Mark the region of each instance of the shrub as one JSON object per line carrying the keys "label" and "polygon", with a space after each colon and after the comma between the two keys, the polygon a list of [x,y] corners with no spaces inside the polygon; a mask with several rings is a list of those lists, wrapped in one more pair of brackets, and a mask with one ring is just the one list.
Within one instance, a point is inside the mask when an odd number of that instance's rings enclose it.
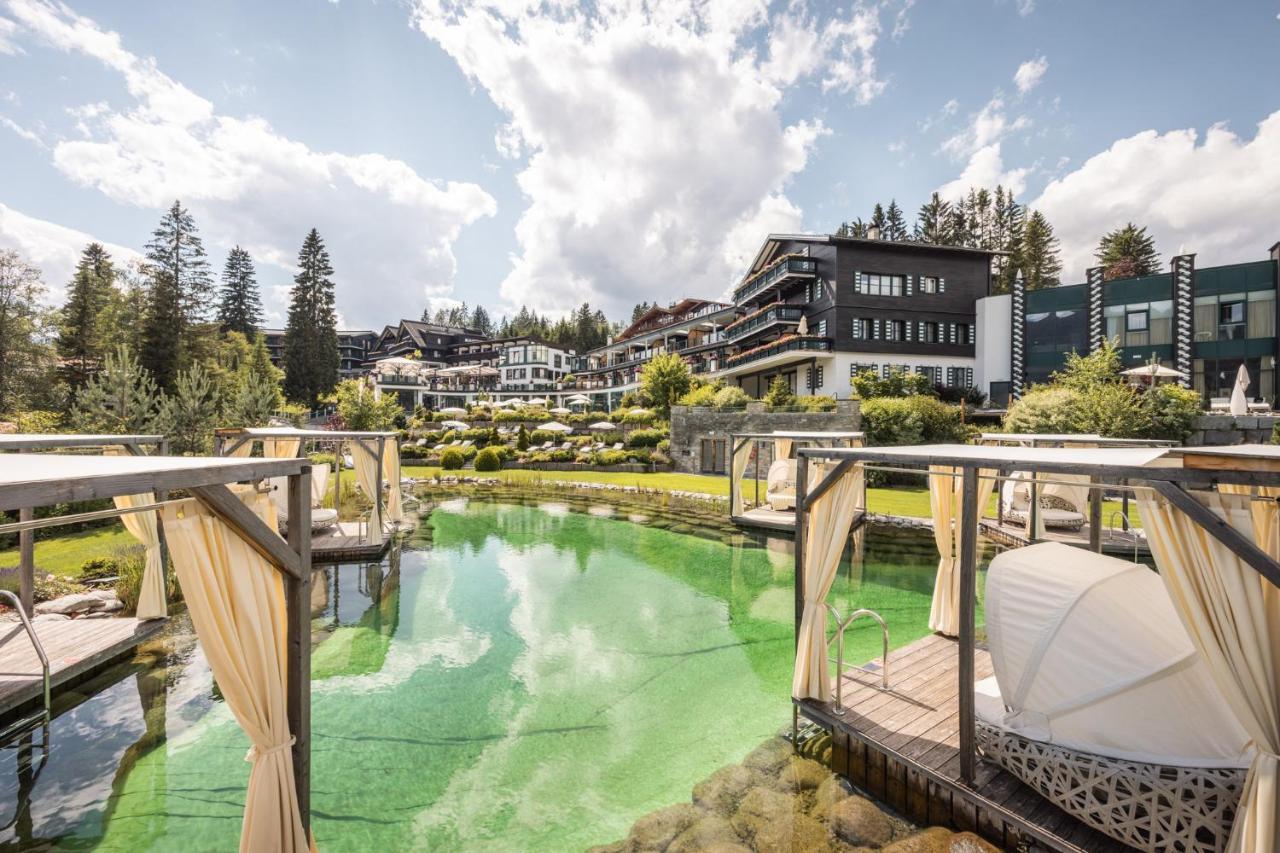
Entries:
{"label": "shrub", "polygon": [[1027,391],[1021,398],[1012,402],[1003,420],[1004,431],[1016,433],[1048,433],[1067,434],[1085,432],[1080,397],[1081,393],[1068,387],[1050,386],[1036,386]]}
{"label": "shrub", "polygon": [[855,396],[862,399],[870,399],[884,397],[901,397],[919,395],[928,395],[934,393],[929,377],[922,373],[911,373],[904,369],[895,367],[890,370],[887,376],[882,377],[874,370],[864,369],[853,376],[850,381]]}
{"label": "shrub", "polygon": [[795,396],[786,380],[780,375],[775,377],[763,398],[764,401],[769,408],[784,408],[794,404]]}
{"label": "shrub", "polygon": [[474,445],[456,448],[462,453],[465,460],[471,460],[478,454],[479,448]]}
{"label": "shrub", "polygon": [[627,451],[606,449],[606,450],[597,451],[593,456],[592,463],[598,465],[612,465],[623,464],[628,461],[628,456]]}
{"label": "shrub", "polygon": [[654,447],[667,437],[667,431],[662,429],[639,429],[631,432],[628,437],[627,441],[630,447]]}
{"label": "shrub", "polygon": [[488,442],[490,435],[490,430],[485,428],[471,428],[461,431],[461,438],[465,439],[469,439],[475,442]]}
{"label": "shrub", "polygon": [[826,412],[835,411],[836,407],[836,400],[834,396],[818,395],[808,395],[796,397],[796,405],[808,412]]}
{"label": "shrub", "polygon": [[403,460],[425,458],[431,452],[429,447],[420,446],[415,443],[408,443],[400,446],[400,458]]}
{"label": "shrub", "polygon": [[515,422],[525,420],[525,417],[520,412],[505,410],[495,412],[492,419],[494,423]]}
{"label": "shrub", "polygon": [[722,389],[719,383],[703,383],[697,385],[678,399],[678,404],[684,406],[700,406],[707,407],[715,405],[714,400],[717,393]]}
{"label": "shrub", "polygon": [[478,453],[475,460],[474,467],[477,472],[488,472],[497,471],[502,468],[502,459],[500,453],[497,448],[491,447],[487,447]]}
{"label": "shrub", "polygon": [[533,431],[529,436],[529,442],[533,445],[541,445],[548,441],[552,441],[558,444],[562,443],[565,439],[565,434],[552,430],[544,430],[538,429]]}
{"label": "shrub", "polygon": [[715,392],[713,404],[717,407],[724,408],[736,408],[744,406],[753,399],[741,387],[733,386],[727,386]]}
{"label": "shrub", "polygon": [[521,424],[518,429],[516,442],[516,446],[519,451],[524,451],[528,450],[530,443],[528,432],[523,424]]}
{"label": "shrub", "polygon": [[102,579],[116,576],[118,570],[114,560],[99,557],[86,560],[81,566],[77,579],[81,581]]}
{"label": "shrub", "polygon": [[326,452],[324,453],[311,453],[308,457],[314,465],[328,464],[332,472],[335,461],[334,453]]}
{"label": "shrub", "polygon": [[965,440],[967,433],[960,408],[945,404],[931,397],[917,395],[900,398],[873,398],[862,402],[863,423],[869,446],[884,446],[956,442]]}
{"label": "shrub", "polygon": [[141,546],[132,546],[116,550],[111,561],[116,571],[117,580],[115,584],[116,597],[123,603],[125,613],[135,613],[140,594],[140,590],[145,567],[145,549]]}
{"label": "shrub", "polygon": [[1143,395],[1142,401],[1149,418],[1146,434],[1142,437],[1183,441],[1191,434],[1193,420],[1201,413],[1201,396],[1193,390],[1180,387],[1171,383],[1156,386]]}
{"label": "shrub", "polygon": [[457,470],[462,468],[465,463],[465,457],[462,451],[457,448],[446,448],[441,455],[441,467],[446,470]]}
{"label": "shrub", "polygon": [[670,450],[670,438],[665,438],[659,442],[656,447],[657,451],[664,454],[668,454]]}

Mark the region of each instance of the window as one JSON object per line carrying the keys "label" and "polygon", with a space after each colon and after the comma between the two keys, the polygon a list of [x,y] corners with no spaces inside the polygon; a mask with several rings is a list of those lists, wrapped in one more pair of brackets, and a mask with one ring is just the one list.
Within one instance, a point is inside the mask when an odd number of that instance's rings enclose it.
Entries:
{"label": "window", "polygon": [[902,341],[904,337],[904,321],[900,320],[890,320],[885,323],[885,339],[889,341]]}
{"label": "window", "polygon": [[916,367],[916,372],[927,377],[932,385],[941,385],[941,367],[937,366],[932,366],[922,365]]}
{"label": "window", "polygon": [[939,324],[935,321],[925,321],[923,324],[923,330],[921,339],[922,343],[935,344],[939,342]]}
{"label": "window", "polygon": [[822,387],[824,379],[824,369],[822,365],[815,368],[809,368],[807,372],[807,378],[810,390],[818,389]]}
{"label": "window", "polygon": [[1125,326],[1124,347],[1139,347],[1149,345],[1149,316],[1145,305],[1143,306],[1129,306],[1125,316]]}
{"label": "window", "polygon": [[885,274],[863,273],[859,282],[858,292],[866,295],[887,296],[902,296],[905,288],[905,276]]}
{"label": "window", "polygon": [[809,302],[820,300],[824,297],[824,282],[820,279],[816,279],[809,287]]}
{"label": "window", "polygon": [[[1249,338],[1273,338],[1275,334],[1275,291],[1254,291],[1249,294],[1247,332]],[[1269,399],[1268,395],[1263,394],[1264,399]]]}
{"label": "window", "polygon": [[1172,343],[1173,315],[1173,304],[1171,300],[1150,302],[1148,309],[1149,337],[1149,345],[1166,345]]}
{"label": "window", "polygon": [[1111,305],[1104,307],[1105,336],[1107,340],[1117,344],[1123,339],[1125,315],[1125,305]]}
{"label": "window", "polygon": [[871,337],[871,320],[864,318],[854,318],[852,324],[852,338],[855,340],[869,340]]}
{"label": "window", "polygon": [[936,276],[920,276],[919,281],[919,291],[924,294],[935,294],[939,292],[939,278]]}
{"label": "window", "polygon": [[865,371],[869,371],[873,373],[877,373],[879,368],[877,364],[861,363],[853,363],[850,367],[850,376],[853,377]]}
{"label": "window", "polygon": [[816,324],[814,328],[816,330],[812,333],[820,337],[826,337],[827,322],[825,318]]}
{"label": "window", "polygon": [[554,365],[557,369],[562,367],[562,356],[558,354],[554,356]]}
{"label": "window", "polygon": [[1247,336],[1246,317],[1246,304],[1242,294],[1219,297],[1218,316],[1218,340],[1230,340],[1243,339]]}

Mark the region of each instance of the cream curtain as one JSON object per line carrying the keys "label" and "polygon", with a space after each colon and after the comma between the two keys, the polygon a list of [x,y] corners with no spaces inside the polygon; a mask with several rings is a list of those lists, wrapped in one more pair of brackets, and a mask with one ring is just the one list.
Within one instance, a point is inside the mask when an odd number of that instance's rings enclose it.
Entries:
{"label": "cream curtain", "polygon": [[774,440],[774,459],[786,459],[790,458],[794,442],[788,438],[778,438]]}
{"label": "cream curtain", "polygon": [[[1149,490],[1138,491],[1138,502],[1145,530],[1163,582],[1196,648],[1207,662],[1215,684],[1253,742],[1257,753],[1250,767],[1227,849],[1247,853],[1280,850],[1277,822],[1280,817],[1280,592],[1202,527]],[[1208,507],[1243,532],[1252,526],[1247,497],[1218,493],[1203,498]]]}
{"label": "cream curtain", "polygon": [[[863,490],[864,470],[859,465],[847,473],[813,504],[806,519],[804,547],[804,603],[792,687],[793,697],[830,701],[831,683],[828,667],[828,650],[825,601],[834,581]],[[809,489],[809,493],[837,467],[837,462],[812,465],[810,470],[818,473]]]}
{"label": "cream curtain", "polygon": [[374,543],[382,542],[382,500],[377,488],[378,461],[368,449],[358,441],[353,440],[350,451],[353,461],[358,486],[371,501],[372,507],[369,524],[370,541]]}
{"label": "cream curtain", "polygon": [[331,470],[329,463],[313,464],[311,480],[311,504],[318,507],[322,505],[328,488],[328,481]]}
{"label": "cream curtain", "polygon": [[224,453],[225,456],[243,458],[251,456],[255,441],[251,437],[229,452]]}
{"label": "cream curtain", "polygon": [[743,480],[754,443],[751,439],[743,439],[742,446],[733,452],[731,476],[735,485],[734,492],[734,501],[732,509],[733,515],[742,515],[745,510],[745,505],[743,496],[744,484]]}
{"label": "cream curtain", "polygon": [[1280,487],[1258,487],[1256,491],[1248,485],[1220,484],[1219,491],[1225,494],[1255,495],[1266,500],[1251,500],[1249,507],[1255,543],[1274,558],[1280,559],[1280,507],[1275,500],[1280,497]]}
{"label": "cream curtain", "polygon": [[[963,480],[959,475],[963,469],[947,466],[930,466],[929,488],[934,537],[940,556],[931,605],[929,624],[930,629],[948,636],[958,636],[960,623],[960,516],[962,508]],[[982,516],[995,484],[994,471],[984,469],[979,472],[978,489],[978,517]]]}
{"label": "cream curtain", "polygon": [[383,478],[388,488],[386,504],[386,517],[390,522],[398,524],[403,521],[402,495],[401,488],[401,464],[398,441],[389,438],[385,443],[383,462]]}
{"label": "cream curtain", "polygon": [[[136,616],[140,621],[167,617],[167,605],[162,551],[160,545],[159,526],[155,512],[137,512],[119,516],[128,532],[145,547],[145,565],[136,612]],[[113,499],[117,509],[127,509],[154,504],[154,498],[151,494],[117,495]]]}
{"label": "cream curtain", "polygon": [[301,438],[266,438],[264,442],[264,456],[270,458],[296,458],[301,445]]}
{"label": "cream curtain", "polygon": [[[240,845],[240,851],[306,851],[309,847],[302,827],[291,758],[292,736],[288,728],[286,694],[286,608],[282,574],[198,501],[190,500],[163,508],[163,522],[174,564],[196,632],[224,699],[252,744],[246,759],[251,765]],[[241,499],[273,530],[275,512],[265,494],[241,491]]]}

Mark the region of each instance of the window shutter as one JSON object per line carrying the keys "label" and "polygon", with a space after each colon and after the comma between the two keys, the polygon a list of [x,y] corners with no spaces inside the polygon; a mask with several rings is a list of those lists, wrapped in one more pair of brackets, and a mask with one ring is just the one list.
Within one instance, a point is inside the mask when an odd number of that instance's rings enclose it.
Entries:
{"label": "window shutter", "polygon": [[945,293],[945,278],[938,278],[938,293]]}
{"label": "window shutter", "polygon": [[908,274],[905,278],[905,295],[909,297],[913,295],[913,283],[915,276]]}
{"label": "window shutter", "polygon": [[912,326],[913,324],[909,322],[904,322],[904,339],[907,341],[911,341],[913,337],[912,332]]}
{"label": "window shutter", "polygon": [[855,292],[860,293],[863,291],[862,280],[862,273],[859,271],[855,271],[853,275],[853,280]]}

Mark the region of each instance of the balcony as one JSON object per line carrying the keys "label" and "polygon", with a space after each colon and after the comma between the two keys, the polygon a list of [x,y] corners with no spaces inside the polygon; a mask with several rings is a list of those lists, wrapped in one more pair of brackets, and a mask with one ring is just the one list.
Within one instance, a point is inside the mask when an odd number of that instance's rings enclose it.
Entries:
{"label": "balcony", "polygon": [[804,313],[804,307],[780,304],[774,304],[752,314],[727,327],[724,331],[724,336],[726,341],[738,340],[750,334],[780,323],[791,323],[798,324]]}
{"label": "balcony", "polygon": [[791,335],[726,358],[725,365],[729,369],[784,353],[809,351],[816,352],[829,352],[832,347],[832,340],[825,337]]}
{"label": "balcony", "polygon": [[790,279],[800,280],[813,278],[816,274],[816,260],[797,255],[785,255],[749,279],[733,292],[734,302],[739,304],[770,287]]}

